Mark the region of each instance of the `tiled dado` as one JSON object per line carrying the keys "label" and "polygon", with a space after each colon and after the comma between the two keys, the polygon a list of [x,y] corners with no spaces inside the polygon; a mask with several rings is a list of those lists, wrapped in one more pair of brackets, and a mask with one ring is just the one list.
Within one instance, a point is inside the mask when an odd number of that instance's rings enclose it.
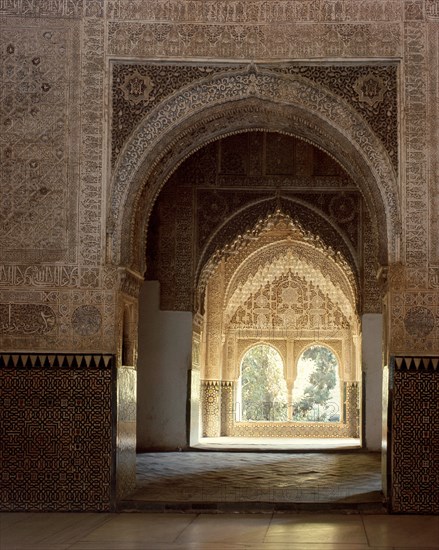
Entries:
{"label": "tiled dado", "polygon": [[439,514],[439,357],[395,357],[390,366],[389,401],[389,411],[391,441],[389,447],[390,454],[389,459],[392,475],[390,491],[390,507],[392,512],[401,513],[426,514]]}
{"label": "tiled dado", "polygon": [[1,354],[0,359],[0,509],[7,511],[107,511],[113,509],[114,479],[114,401],[115,378],[113,357],[109,355],[38,354]]}

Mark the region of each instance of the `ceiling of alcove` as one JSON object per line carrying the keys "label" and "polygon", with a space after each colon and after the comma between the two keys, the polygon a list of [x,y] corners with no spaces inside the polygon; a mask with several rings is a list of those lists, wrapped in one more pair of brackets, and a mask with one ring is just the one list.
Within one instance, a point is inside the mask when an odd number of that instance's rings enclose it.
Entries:
{"label": "ceiling of alcove", "polygon": [[373,261],[373,247],[368,226],[369,218],[361,194],[353,181],[330,156],[308,143],[284,134],[264,132],[246,132],[227,137],[205,146],[185,161],[176,171],[160,193],[150,220],[147,242],[147,277],[161,282],[161,309],[192,311],[194,303],[194,288],[202,268],[214,253],[253,227],[261,218],[265,218],[280,202],[284,211],[333,250],[341,252],[357,274],[364,273],[368,283],[360,286],[373,290],[361,299],[369,311],[378,310]]}

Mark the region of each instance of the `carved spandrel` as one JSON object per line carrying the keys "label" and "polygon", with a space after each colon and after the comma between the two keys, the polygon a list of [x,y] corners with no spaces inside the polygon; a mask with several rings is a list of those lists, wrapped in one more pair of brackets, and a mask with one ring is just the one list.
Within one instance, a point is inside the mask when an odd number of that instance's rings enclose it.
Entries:
{"label": "carved spandrel", "polygon": [[[280,63],[282,64],[262,64],[261,67],[286,74],[296,74],[308,78],[314,82],[326,87],[347,101],[362,114],[386,146],[396,170],[398,163],[396,81],[396,65],[372,66],[309,66]],[[224,65],[182,64],[177,63],[170,65],[156,64],[126,64],[118,63],[113,65],[112,124],[112,164],[114,165],[123,145],[138,122],[161,101],[187,84],[214,74],[242,69],[243,65],[237,64]],[[233,136],[225,141],[222,149],[220,174],[225,173],[239,175],[248,172],[250,164],[235,166],[234,161],[238,162],[240,157],[236,154],[242,146],[239,136]],[[293,155],[282,155],[283,167],[267,164],[266,174],[290,174],[294,170],[293,166],[286,167],[286,161],[293,162]],[[237,140],[238,148],[233,147],[233,140]],[[283,137],[279,134],[278,139],[283,143]],[[286,137],[285,144],[288,148],[289,141]]]}
{"label": "carved spandrel", "polygon": [[[224,70],[222,66],[194,64],[189,65],[181,64],[165,64],[161,63],[145,64],[129,64],[115,63],[112,68],[112,158],[112,166],[116,163],[118,156],[125,142],[140,120],[161,101],[172,94],[177,90],[196,80]],[[236,68],[241,66],[236,64]]]}
{"label": "carved spandrel", "polygon": [[[244,124],[265,124],[269,118],[278,131],[289,133],[288,128],[294,128],[305,140],[309,139],[325,150],[330,151],[358,183],[375,219],[373,225],[375,234],[380,232],[380,261],[389,254],[393,258],[395,240],[392,236],[400,230],[399,194],[396,184],[394,171],[380,141],[370,128],[349,105],[330,94],[322,87],[296,76],[260,73],[249,70],[232,74],[213,75],[205,86],[193,85],[187,92],[185,101],[179,101],[179,96],[165,101],[138,127],[117,168],[111,199],[111,217],[115,225],[111,248],[115,259],[119,257],[142,270],[142,236],[146,234],[146,229],[138,233],[137,228],[143,225],[142,218],[136,212],[146,214],[155,200],[158,190],[173,172],[179,161],[186,157],[198,143],[201,148],[208,138],[210,125],[219,133],[229,131]],[[152,146],[160,149],[161,140],[172,118],[174,129],[178,124],[176,117],[180,119],[185,129],[181,128],[172,143],[167,140],[168,146],[153,169],[140,160]],[[335,126],[332,132],[315,123],[312,114],[334,121]],[[129,214],[124,217],[120,210],[123,199],[125,212],[136,211],[134,224],[128,225]],[[282,106],[261,100],[273,98],[273,93],[283,101]],[[301,104],[306,117],[298,116],[293,105]],[[184,119],[191,113],[198,112],[198,118]],[[135,204],[136,190],[140,192],[141,200]],[[335,128],[342,130],[343,136],[350,136],[349,140],[342,138]],[[339,139],[342,139],[344,155],[340,154]],[[255,92],[258,98],[245,96]],[[141,187],[144,181],[150,182],[147,187]],[[241,102],[237,102],[238,97],[247,97]],[[191,99],[197,98],[196,108]],[[359,150],[366,154],[358,155]],[[121,248],[122,240],[126,245]]]}

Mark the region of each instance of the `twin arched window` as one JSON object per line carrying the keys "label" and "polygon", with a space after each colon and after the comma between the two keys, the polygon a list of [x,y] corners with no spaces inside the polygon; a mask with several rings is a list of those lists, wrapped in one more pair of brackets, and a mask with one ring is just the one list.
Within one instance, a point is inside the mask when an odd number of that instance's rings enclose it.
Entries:
{"label": "twin arched window", "polygon": [[340,385],[338,364],[336,356],[328,347],[317,344],[307,348],[301,355],[297,364],[297,374],[292,391],[292,395],[288,396],[288,390],[284,374],[284,368],[281,356],[272,346],[265,344],[258,344],[247,351],[242,360],[237,409],[239,421],[272,421],[283,422],[287,421],[310,422],[340,422]]}

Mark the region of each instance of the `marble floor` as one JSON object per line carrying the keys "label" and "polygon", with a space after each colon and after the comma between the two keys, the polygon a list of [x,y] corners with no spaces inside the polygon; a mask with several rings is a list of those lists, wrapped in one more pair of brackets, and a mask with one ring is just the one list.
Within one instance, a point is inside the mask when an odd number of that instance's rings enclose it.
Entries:
{"label": "marble floor", "polygon": [[206,509],[225,511],[272,511],[292,508],[286,505],[307,504],[306,509],[325,509],[324,505],[338,504],[342,507],[354,503],[382,506],[383,497],[381,491],[381,454],[357,451],[334,453],[324,452],[304,453],[268,452],[162,452],[137,454],[137,484],[135,492],[123,502],[123,509],[202,511]]}
{"label": "marble floor", "polygon": [[402,516],[326,513],[309,513],[231,514],[121,513],[117,514],[95,513],[0,513],[0,550],[167,550],[175,549],[198,550],[356,550],[424,550],[439,549],[439,516]]}

